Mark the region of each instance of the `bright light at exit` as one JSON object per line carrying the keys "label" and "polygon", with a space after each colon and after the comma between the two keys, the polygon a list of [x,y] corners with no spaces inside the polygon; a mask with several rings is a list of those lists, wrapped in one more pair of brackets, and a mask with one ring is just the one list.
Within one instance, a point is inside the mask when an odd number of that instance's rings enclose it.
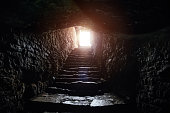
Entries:
{"label": "bright light at exit", "polygon": [[88,31],[80,31],[79,40],[79,45],[82,46],[91,46],[91,39],[90,32]]}

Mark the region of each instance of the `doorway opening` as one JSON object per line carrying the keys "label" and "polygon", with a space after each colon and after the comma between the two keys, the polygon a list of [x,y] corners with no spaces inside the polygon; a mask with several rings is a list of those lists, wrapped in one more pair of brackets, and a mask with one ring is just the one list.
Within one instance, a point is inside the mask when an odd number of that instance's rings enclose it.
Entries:
{"label": "doorway opening", "polygon": [[79,39],[79,46],[82,47],[91,47],[91,36],[90,31],[80,30]]}
{"label": "doorway opening", "polygon": [[91,30],[84,27],[78,26],[77,28],[76,26],[76,30],[78,45],[78,47],[91,47],[92,45],[92,31],[89,31]]}

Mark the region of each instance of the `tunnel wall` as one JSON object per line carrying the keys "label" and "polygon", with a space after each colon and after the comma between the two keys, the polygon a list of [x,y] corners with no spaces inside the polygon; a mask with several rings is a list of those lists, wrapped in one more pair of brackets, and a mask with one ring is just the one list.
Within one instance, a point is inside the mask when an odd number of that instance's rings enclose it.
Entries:
{"label": "tunnel wall", "polygon": [[61,68],[68,55],[74,47],[75,30],[73,26],[72,28],[61,29],[45,32],[41,34],[31,33],[27,33],[9,32],[11,33],[1,35],[0,39],[0,112],[10,112],[14,113],[17,112],[22,111],[23,107],[23,99],[27,99],[37,95],[43,92],[48,85],[52,82],[52,77],[57,75],[58,70]]}
{"label": "tunnel wall", "polygon": [[[170,102],[170,76],[169,78],[170,72],[170,43],[169,34],[170,28],[166,28],[152,33],[137,35],[110,34],[105,34],[97,38],[102,38],[102,58],[101,62],[104,74],[107,75],[106,79],[108,79],[110,84],[108,88],[118,95],[126,100],[131,103],[136,103],[138,110],[144,113],[155,113],[164,112],[169,110]],[[101,57],[96,52],[96,57]]]}
{"label": "tunnel wall", "polygon": [[139,78],[137,86],[138,91],[136,100],[140,111],[147,113],[166,113],[170,112],[170,107],[169,109],[170,103],[170,38],[169,40],[170,34],[169,36],[170,29],[165,29],[160,32],[151,34],[145,37],[146,39],[145,41],[141,41],[140,47],[138,48],[137,53],[137,58],[139,70]]}
{"label": "tunnel wall", "polygon": [[104,73],[108,74],[106,78],[109,79],[111,86],[111,90],[120,96],[128,100],[131,99],[131,101],[135,101],[135,96],[136,92],[135,88],[138,75],[138,71],[136,67],[136,57],[135,52],[137,48],[136,45],[137,45],[135,41],[130,37],[125,36],[127,35],[115,34],[104,34],[103,37],[103,43],[102,60],[102,64],[104,69]]}

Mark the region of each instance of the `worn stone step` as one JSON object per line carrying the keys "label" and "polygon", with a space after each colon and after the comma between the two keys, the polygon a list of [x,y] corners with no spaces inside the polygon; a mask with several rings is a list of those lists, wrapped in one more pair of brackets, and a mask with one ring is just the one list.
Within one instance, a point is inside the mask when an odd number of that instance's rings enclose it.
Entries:
{"label": "worn stone step", "polygon": [[82,57],[86,58],[94,56],[91,54],[71,54],[73,53],[69,54],[69,57]]}
{"label": "worn stone step", "polygon": [[73,58],[69,58],[65,61],[68,62],[72,61],[81,62],[87,62],[93,60],[90,58],[80,58],[74,57],[76,58],[71,57]]}
{"label": "worn stone step", "polygon": [[93,65],[91,66],[84,66],[74,67],[62,68],[65,69],[80,69],[81,70],[82,69],[86,69],[84,70],[89,69],[98,69],[98,67]]}
{"label": "worn stone step", "polygon": [[75,66],[80,66],[78,65],[83,66],[92,66],[92,64],[91,63],[87,63],[79,62],[81,63],[77,62],[78,63],[74,62],[76,63],[72,62],[68,62],[63,65],[65,66],[70,66],[68,65]]}
{"label": "worn stone step", "polygon": [[73,52],[68,55],[94,55],[90,52]]}
{"label": "worn stone step", "polygon": [[75,59],[71,58],[69,58],[65,61],[68,62],[89,62],[93,60],[90,58],[73,58]]}
{"label": "worn stone step", "polygon": [[67,58],[66,62],[69,61],[78,61],[76,62],[80,61],[84,62],[91,61],[93,59],[91,57],[85,58],[87,57],[70,57],[68,58]]}
{"label": "worn stone step", "polygon": [[92,56],[68,56],[67,60],[77,60],[75,59],[80,60],[88,60],[92,58]]}
{"label": "worn stone step", "polygon": [[100,75],[99,74],[95,74],[91,73],[92,74],[73,74],[73,75],[81,77],[84,76],[89,76],[96,77],[100,77]]}
{"label": "worn stone step", "polygon": [[90,63],[92,61],[89,59],[68,59],[70,60],[66,60],[66,63],[72,62],[76,63],[80,63],[78,62],[83,63]]}
{"label": "worn stone step", "polygon": [[77,58],[81,58],[79,59],[83,58],[81,59],[86,58],[92,58],[92,56],[90,55],[69,55],[68,58],[74,58],[72,59]]}
{"label": "worn stone step", "polygon": [[57,77],[61,78],[65,78],[63,77],[68,78],[81,77],[79,78],[88,77],[96,77],[100,78],[100,75],[94,74],[62,74]]}
{"label": "worn stone step", "polygon": [[92,55],[90,54],[70,54],[69,57],[92,57]]}
{"label": "worn stone step", "polygon": [[100,72],[98,71],[92,71],[84,70],[72,71],[66,70],[62,70],[61,73],[69,73],[82,74],[96,74]]}
{"label": "worn stone step", "polygon": [[87,64],[64,64],[64,66],[70,66],[68,65],[75,66],[84,67],[88,66],[91,67],[91,66],[95,66],[96,65],[89,64],[85,63]]}
{"label": "worn stone step", "polygon": [[60,74],[99,74],[99,71],[73,71],[63,70],[58,73]]}
{"label": "worn stone step", "polygon": [[82,78],[78,77],[80,78],[56,78],[55,81],[58,82],[69,82],[82,81],[87,81],[85,82],[90,81],[91,81],[95,82],[100,80],[100,78],[84,77]]}
{"label": "worn stone step", "polygon": [[[104,95],[86,96],[70,96],[66,94],[50,94],[44,93],[46,94],[42,94],[37,97],[30,99],[25,105],[26,109],[31,111],[42,112],[48,111],[55,112],[75,112],[75,111],[79,113],[88,113],[86,112],[97,113],[101,112],[104,113],[108,112],[121,113],[126,112],[132,110],[130,109],[135,109],[135,107],[129,106],[124,106],[127,105],[124,101],[124,100],[112,94],[108,93],[102,94]],[[130,112],[133,113],[135,112]]]}
{"label": "worn stone step", "polygon": [[101,87],[102,82],[101,81],[95,82],[89,82],[78,81],[74,82],[55,82],[54,87],[62,88],[66,89],[77,90],[83,89],[84,90],[95,90],[93,89],[99,90]]}
{"label": "worn stone step", "polygon": [[69,55],[68,58],[72,58],[75,59],[73,58],[77,59],[75,58],[79,59],[77,58],[81,59],[92,58],[92,56],[90,55]]}
{"label": "worn stone step", "polygon": [[73,59],[67,59],[66,62],[87,62],[85,63],[90,62],[93,60],[91,59],[82,59],[77,58]]}
{"label": "worn stone step", "polygon": [[46,89],[46,93],[50,93],[55,94],[59,93],[62,94],[72,94],[74,92],[72,90],[60,88],[54,87],[49,87]]}
{"label": "worn stone step", "polygon": [[70,56],[66,59],[69,61],[73,60],[71,61],[73,61],[77,59],[78,60],[83,60],[81,61],[85,60],[83,61],[87,60],[91,60],[93,58],[90,56]]}
{"label": "worn stone step", "polygon": [[79,65],[87,65],[85,64],[90,65],[91,65],[91,62],[80,62],[74,61],[70,61],[68,62],[67,62],[63,65],[70,65],[74,64]]}
{"label": "worn stone step", "polygon": [[82,65],[76,64],[72,64],[68,65],[64,65],[63,69],[64,68],[70,68],[83,67],[94,67],[92,66],[96,67],[96,65],[88,64],[82,64],[84,65],[80,64]]}
{"label": "worn stone step", "polygon": [[74,68],[63,68],[63,70],[72,71],[98,71],[100,69],[97,67],[74,67],[76,68],[72,67]]}
{"label": "worn stone step", "polygon": [[92,51],[87,51],[89,50],[85,51],[76,51],[74,50],[70,53],[79,54],[92,54]]}
{"label": "worn stone step", "polygon": [[85,63],[90,62],[93,60],[89,59],[67,59],[66,62],[87,62]]}

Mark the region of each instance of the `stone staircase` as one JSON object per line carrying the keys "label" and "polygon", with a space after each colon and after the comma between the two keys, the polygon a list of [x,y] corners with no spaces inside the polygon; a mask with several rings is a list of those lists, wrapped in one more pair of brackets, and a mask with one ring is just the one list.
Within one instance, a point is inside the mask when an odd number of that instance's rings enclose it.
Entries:
{"label": "stone staircase", "polygon": [[54,80],[56,81],[54,87],[50,87],[48,88],[48,92],[52,93],[55,92],[59,92],[60,88],[63,92],[63,89],[67,89],[64,91],[68,91],[70,92],[65,92],[66,94],[75,95],[89,95],[89,96],[98,94],[100,93],[101,95],[101,89],[104,82],[104,78],[103,80],[100,76],[100,71],[97,65],[92,64],[92,53],[90,48],[76,48],[76,49],[72,51],[65,63],[64,66],[59,73],[60,75],[59,77]]}
{"label": "stone staircase", "polygon": [[[26,108],[29,111],[39,112],[44,113],[48,111],[49,112],[81,112],[100,112],[113,111],[119,107],[125,105],[124,101],[118,97],[112,94],[107,90],[108,88],[105,81],[101,76],[100,74],[100,70],[98,66],[92,63],[93,60],[92,55],[91,48],[75,48],[77,49],[73,50],[67,59],[65,64],[64,66],[59,73],[59,75],[55,80],[55,84],[47,89],[46,93],[42,94],[37,97],[33,98],[27,103]],[[115,113],[119,113],[124,109],[120,109],[115,111]]]}

